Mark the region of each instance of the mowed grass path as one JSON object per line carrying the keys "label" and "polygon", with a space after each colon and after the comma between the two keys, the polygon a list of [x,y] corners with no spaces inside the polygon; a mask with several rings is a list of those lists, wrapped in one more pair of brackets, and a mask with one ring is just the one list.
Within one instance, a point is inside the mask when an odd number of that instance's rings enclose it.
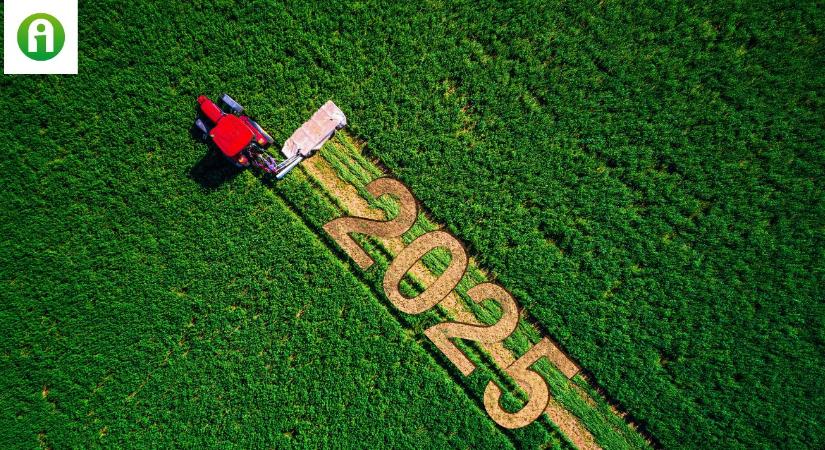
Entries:
{"label": "mowed grass path", "polygon": [[[295,322],[264,321],[289,336],[274,358],[261,357],[260,370],[230,357],[248,346],[226,341],[242,319],[254,324],[250,295],[279,297],[255,302],[288,306],[292,318],[324,283],[302,279],[323,269],[364,289],[337,269],[312,265],[328,253],[304,243],[300,226],[247,174],[204,193],[189,173],[204,151],[186,138],[195,95],[231,92],[281,141],[324,100],[332,98],[348,113],[354,133],[368,140],[367,149],[413,189],[438,222],[446,224],[592,376],[665,446],[822,446],[822,275],[823,248],[822,19],[813,2],[688,6],[679,3],[623,4],[596,1],[572,4],[555,2],[479,3],[281,5],[263,2],[191,2],[176,4],[98,2],[81,5],[81,63],[78,77],[0,77],[0,106],[8,119],[2,130],[3,324],[11,324],[2,343],[5,370],[2,417],[12,440],[43,431],[75,444],[104,432],[92,418],[101,413],[145,432],[145,439],[176,438],[152,426],[184,427],[181,416],[225,439],[254,402],[226,404],[247,391],[236,378],[287,362],[294,349],[309,351],[308,336],[293,343]],[[412,424],[388,407],[373,412],[389,421],[367,439],[409,438],[398,427]],[[208,391],[213,409],[163,403],[137,408],[125,402],[203,397],[194,390]],[[290,414],[276,433],[303,437],[297,424],[318,411]],[[226,368],[215,376],[182,369],[201,350],[196,364]],[[386,383],[407,383],[433,371],[423,370],[411,378],[402,364]],[[364,391],[340,375],[359,371],[343,369],[334,380],[350,393]],[[256,241],[230,236],[252,229],[265,233]],[[277,256],[273,243],[287,244],[293,260]],[[353,432],[364,424],[318,421]],[[215,379],[235,395],[222,395],[209,385]],[[330,324],[349,331],[332,311]],[[202,377],[187,395],[185,380]],[[247,332],[250,343],[268,333]],[[493,430],[477,439],[501,439]],[[304,334],[325,332],[313,323]],[[328,413],[339,421],[360,419]]]}

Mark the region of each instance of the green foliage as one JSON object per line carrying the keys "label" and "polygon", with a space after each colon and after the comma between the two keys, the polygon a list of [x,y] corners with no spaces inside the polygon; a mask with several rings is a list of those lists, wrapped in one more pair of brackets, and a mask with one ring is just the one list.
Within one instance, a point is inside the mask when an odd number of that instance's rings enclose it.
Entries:
{"label": "green foliage", "polygon": [[[247,172],[216,190],[205,190],[179,170],[194,165],[203,149],[182,133],[154,152],[123,152],[121,162],[108,163],[102,153],[122,151],[119,143],[97,145],[94,149],[76,148],[62,157],[48,160],[71,131],[30,135],[30,142],[43,153],[30,152],[15,142],[2,168],[8,190],[2,205],[12,220],[3,220],[2,263],[2,364],[0,418],[4,448],[38,444],[62,447],[113,446],[169,446],[234,445],[239,447],[361,445],[372,447],[456,446],[507,447],[509,442],[421,348],[413,344],[393,318],[343,264],[337,261],[281,200]],[[69,115],[50,120],[49,128],[70,130],[82,127]],[[164,131],[165,124],[134,140],[137,149]],[[91,135],[102,137],[112,129],[102,126]],[[190,105],[183,104],[180,113],[189,113]],[[11,130],[25,135],[26,126]],[[225,174],[219,163],[212,170]]]}
{"label": "green foliage", "polygon": [[380,102],[394,109],[366,108],[354,127],[369,140],[371,152],[412,187],[436,218],[470,244],[481,260],[605,388],[665,446],[822,446],[823,312],[823,156],[821,17],[812,4],[620,5],[611,2],[544,4],[512,8],[474,2],[471,8],[452,4],[443,11],[446,22],[424,38],[428,52],[406,58],[387,48],[401,81]]}
{"label": "green foliage", "polygon": [[[549,2],[339,3],[279,5],[261,2],[97,2],[80,4],[80,75],[1,77],[0,106],[3,110],[0,215],[0,320],[6,331],[0,341],[0,417],[4,446],[58,443],[66,446],[166,444],[236,443],[240,446],[322,445],[336,439],[360,445],[497,447],[508,443],[485,416],[407,336],[371,293],[326,251],[284,203],[250,173],[234,177],[217,165],[197,164],[206,150],[186,137],[196,95],[230,92],[280,141],[329,97],[347,112],[354,132],[368,141],[368,151],[407,183],[437,221],[448,226],[612,397],[666,447],[823,447],[823,263],[823,78],[822,17],[814,2],[681,3]],[[324,207],[305,187],[275,186],[279,196],[297,195]]]}
{"label": "green foliage", "polygon": [[[4,77],[2,106],[11,119],[0,131],[4,157],[0,165],[5,193],[0,198],[0,319],[4,332],[0,342],[0,447],[166,447],[235,446],[240,448],[349,446],[354,447],[512,447],[510,442],[419,345],[415,345],[393,317],[277,196],[250,173],[236,175],[219,160],[199,161],[208,150],[190,139],[186,131],[192,119],[194,92],[175,93],[164,76],[151,76],[166,49],[162,44],[143,53],[118,38],[111,42],[129,47],[108,50],[110,36],[88,34],[81,45],[88,56],[102,53],[140,59],[132,69],[113,71],[104,62],[76,77]],[[80,15],[85,27],[104,29],[112,26],[110,10],[96,12],[87,7]],[[203,40],[214,38],[219,16],[212,16],[213,25],[198,32]],[[146,17],[140,24],[150,35],[158,17]]]}

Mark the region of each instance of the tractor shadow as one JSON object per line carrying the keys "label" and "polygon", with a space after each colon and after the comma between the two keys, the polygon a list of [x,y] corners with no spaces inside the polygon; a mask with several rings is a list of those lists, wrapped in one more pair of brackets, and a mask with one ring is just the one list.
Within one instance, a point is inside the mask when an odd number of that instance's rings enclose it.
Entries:
{"label": "tractor shadow", "polygon": [[204,148],[206,152],[202,158],[194,165],[190,169],[188,173],[188,177],[195,181],[207,190],[215,190],[225,183],[230,181],[240,174],[244,170],[235,166],[229,162],[217,152],[215,148],[207,144],[201,139],[199,130],[193,126],[190,130],[190,136],[193,141],[197,143],[196,147]]}

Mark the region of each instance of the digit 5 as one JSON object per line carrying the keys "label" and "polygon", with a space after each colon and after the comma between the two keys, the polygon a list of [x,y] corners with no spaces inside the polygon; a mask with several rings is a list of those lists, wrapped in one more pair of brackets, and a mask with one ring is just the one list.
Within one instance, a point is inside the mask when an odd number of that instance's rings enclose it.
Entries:
{"label": "digit 5", "polygon": [[501,407],[500,402],[502,391],[491,379],[486,386],[483,399],[485,408],[492,419],[504,428],[512,429],[524,427],[537,419],[546,408],[550,397],[549,387],[541,375],[529,368],[539,359],[546,356],[551,362],[559,357],[560,351],[548,338],[544,338],[536,344],[522,356],[505,369],[506,373],[511,376],[528,395],[528,402],[522,409],[514,413],[507,412]]}

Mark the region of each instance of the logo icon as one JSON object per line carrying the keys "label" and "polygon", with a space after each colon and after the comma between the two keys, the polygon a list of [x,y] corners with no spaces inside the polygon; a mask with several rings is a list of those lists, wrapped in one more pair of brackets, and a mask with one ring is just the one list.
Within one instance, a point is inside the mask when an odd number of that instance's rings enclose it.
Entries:
{"label": "logo icon", "polygon": [[29,16],[20,24],[17,34],[17,40],[20,50],[29,58],[38,61],[46,61],[56,56],[62,49],[65,42],[65,32],[61,23],[54,17],[45,13],[37,13]]}
{"label": "logo icon", "polygon": [[3,0],[2,12],[3,30],[3,74],[78,74],[78,47],[79,43],[78,22],[78,0]]}

